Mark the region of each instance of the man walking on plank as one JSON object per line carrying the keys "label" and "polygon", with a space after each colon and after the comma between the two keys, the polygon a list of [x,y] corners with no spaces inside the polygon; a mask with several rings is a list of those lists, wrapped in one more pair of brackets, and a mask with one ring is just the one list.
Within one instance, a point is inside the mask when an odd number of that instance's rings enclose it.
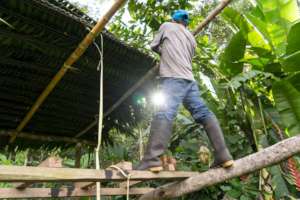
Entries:
{"label": "man walking on plank", "polygon": [[167,147],[171,137],[173,120],[176,116],[179,105],[182,103],[185,107],[190,112],[197,123],[202,124],[207,134],[214,149],[214,160],[213,167],[221,166],[225,168],[230,167],[234,164],[232,157],[226,146],[221,128],[218,121],[213,113],[206,106],[201,98],[197,83],[195,81],[192,71],[192,59],[195,53],[196,45],[196,41],[193,35],[187,28],[189,21],[189,16],[187,12],[183,10],[176,10],[172,16],[172,22],[166,22],[162,24],[151,45],[151,49],[161,56],[159,73],[161,92],[165,95],[166,99],[165,105],[161,106],[159,110],[155,115],[151,123],[150,136],[143,159],[134,170],[149,170],[155,172],[163,170],[162,164],[159,157],[163,154]]}

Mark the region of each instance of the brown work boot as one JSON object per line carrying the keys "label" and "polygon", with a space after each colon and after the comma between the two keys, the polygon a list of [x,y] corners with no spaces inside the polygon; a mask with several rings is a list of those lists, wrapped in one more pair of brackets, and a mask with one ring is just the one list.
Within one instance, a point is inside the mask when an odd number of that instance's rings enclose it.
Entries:
{"label": "brown work boot", "polygon": [[148,170],[154,172],[158,172],[163,170],[162,162],[161,161],[159,157],[162,155],[167,148],[172,132],[172,122],[168,120],[164,119],[153,119],[152,124],[151,122],[150,136],[146,149],[144,156],[144,157],[138,166],[133,169],[136,170]]}
{"label": "brown work boot", "polygon": [[218,121],[215,117],[211,117],[211,118],[205,120],[203,123],[204,128],[209,138],[214,150],[214,162],[211,167],[213,168],[221,166],[221,167],[226,168],[233,167],[234,163],[233,159],[225,143],[224,137]]}

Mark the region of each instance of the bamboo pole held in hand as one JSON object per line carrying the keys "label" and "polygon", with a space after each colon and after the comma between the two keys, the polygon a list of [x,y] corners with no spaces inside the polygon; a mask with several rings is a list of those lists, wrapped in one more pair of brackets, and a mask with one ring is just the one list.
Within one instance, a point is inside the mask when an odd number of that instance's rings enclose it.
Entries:
{"label": "bamboo pole held in hand", "polygon": [[[104,113],[104,117],[108,116],[111,113],[119,106],[137,89],[147,80],[151,78],[156,75],[159,68],[159,64],[157,64],[149,70],[141,79],[137,82],[116,102]],[[213,19],[215,19],[216,16],[221,13],[224,8],[232,1],[230,0],[223,0],[205,19],[205,20],[200,23],[193,32],[194,36],[198,35]],[[93,128],[97,123],[99,119],[97,119],[94,121],[76,135],[77,138],[83,135]]]}

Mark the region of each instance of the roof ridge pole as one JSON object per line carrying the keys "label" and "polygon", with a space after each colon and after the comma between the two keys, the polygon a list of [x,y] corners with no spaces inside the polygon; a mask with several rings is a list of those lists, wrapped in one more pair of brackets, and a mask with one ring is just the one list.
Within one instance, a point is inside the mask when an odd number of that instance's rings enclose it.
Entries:
{"label": "roof ridge pole", "polygon": [[97,23],[89,33],[85,37],[74,51],[67,59],[61,67],[60,69],[43,91],[38,98],[29,111],[25,116],[16,129],[13,133],[10,139],[10,143],[14,142],[19,132],[21,132],[31,119],[36,112],[46,99],[63,77],[70,68],[73,63],[74,63],[80,58],[100,32],[102,31],[107,23],[126,1],[127,0],[116,0],[108,11],[101,17]]}
{"label": "roof ridge pole", "polygon": [[[122,95],[120,99],[116,102],[104,113],[104,117],[106,117],[111,113],[119,106],[137,89],[147,80],[152,77],[156,74],[158,69],[159,69],[159,64],[157,64],[152,68],[137,82],[123,95]],[[233,0],[224,0],[204,19],[205,20],[200,23],[192,33],[196,36],[197,35],[219,14],[223,11],[223,9]],[[84,129],[78,133],[75,137],[79,137],[83,135],[93,128],[97,123],[99,119],[96,119]]]}

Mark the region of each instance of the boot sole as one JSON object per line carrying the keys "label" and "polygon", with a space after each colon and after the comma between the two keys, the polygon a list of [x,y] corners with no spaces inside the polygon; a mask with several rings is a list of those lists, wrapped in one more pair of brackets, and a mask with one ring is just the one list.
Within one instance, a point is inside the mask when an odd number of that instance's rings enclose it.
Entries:
{"label": "boot sole", "polygon": [[161,166],[156,166],[158,167],[153,167],[149,168],[149,171],[156,173],[161,172],[159,171],[163,171],[163,167]]}
{"label": "boot sole", "polygon": [[222,164],[223,169],[224,168],[228,168],[233,166],[234,165],[234,161],[232,160],[230,160],[225,162]]}

